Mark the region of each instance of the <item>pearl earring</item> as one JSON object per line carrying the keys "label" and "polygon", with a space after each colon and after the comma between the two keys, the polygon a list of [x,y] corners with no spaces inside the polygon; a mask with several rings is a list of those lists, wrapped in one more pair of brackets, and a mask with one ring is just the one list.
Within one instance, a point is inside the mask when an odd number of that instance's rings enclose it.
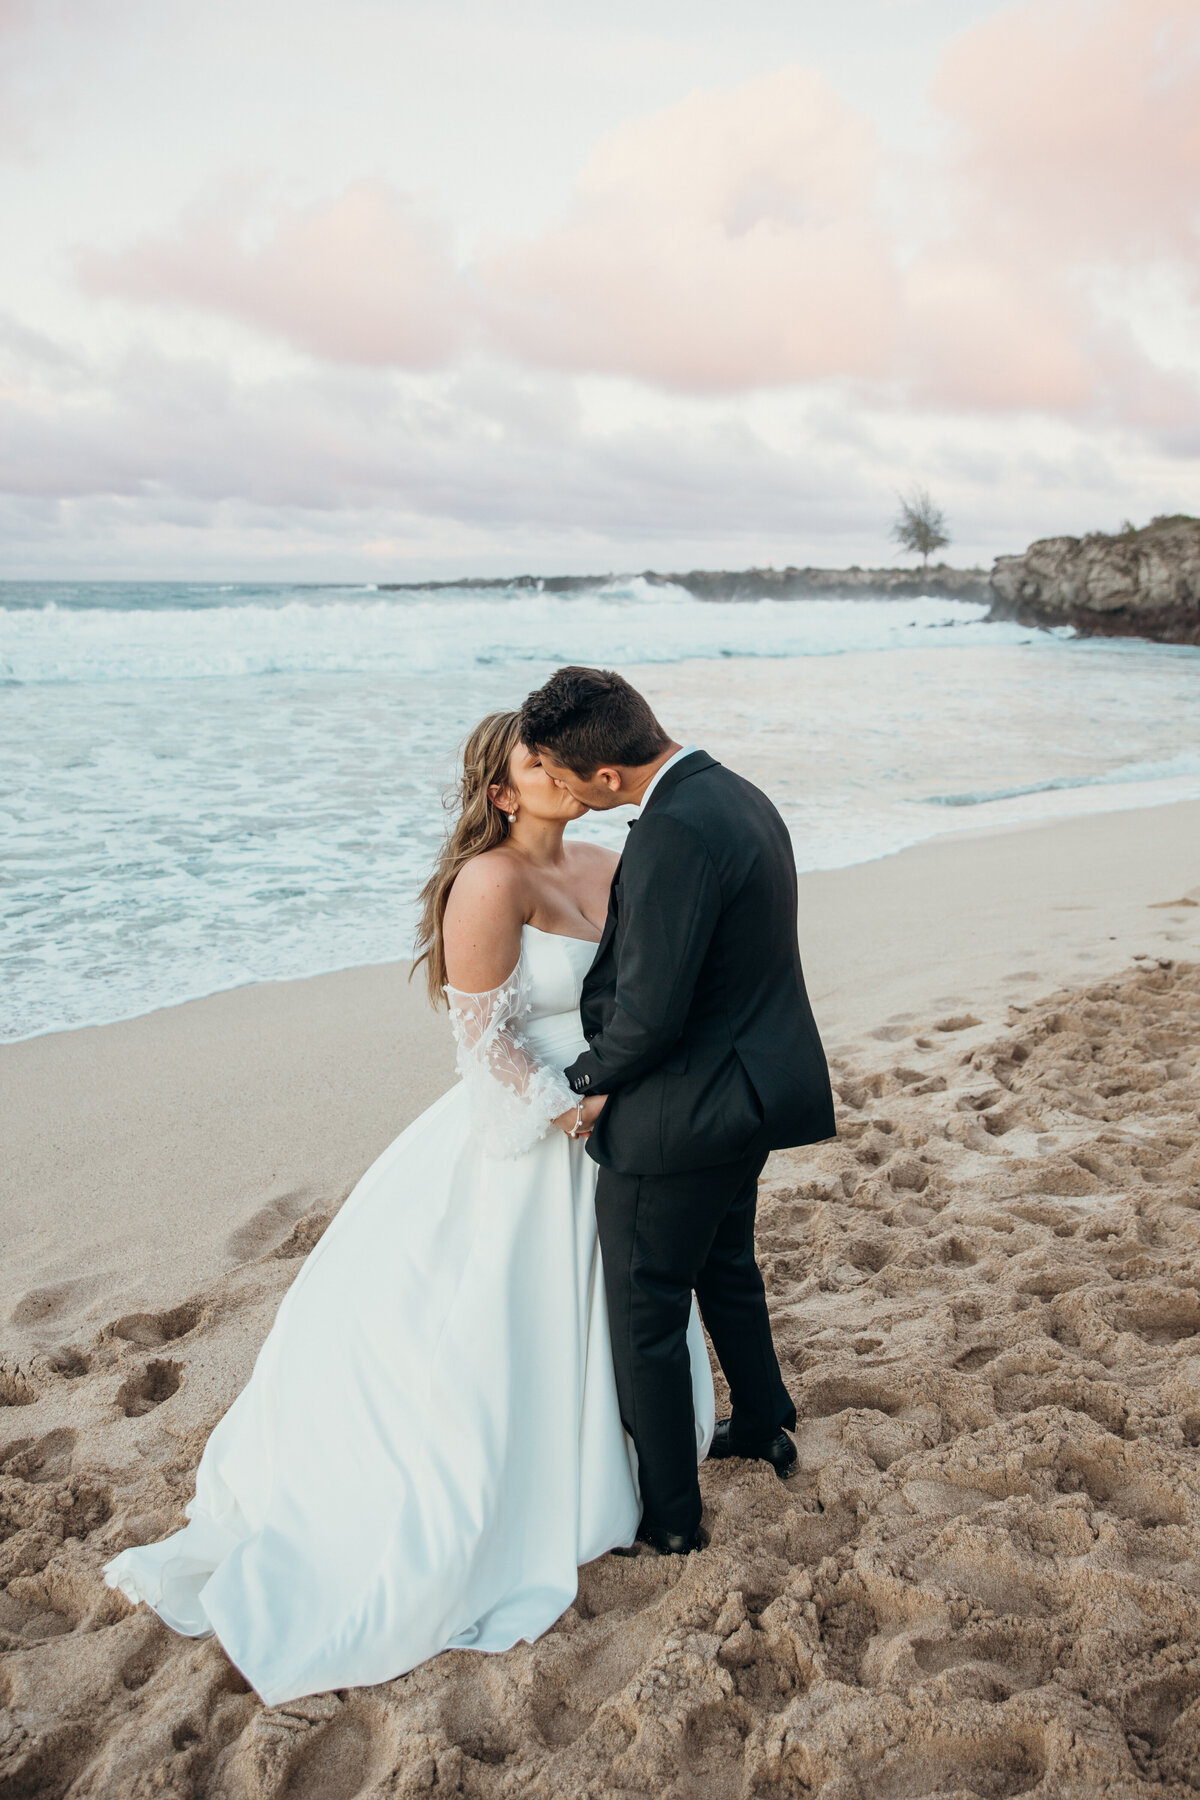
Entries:
{"label": "pearl earring", "polygon": [[510,822],[515,822],[517,817],[517,812],[515,811],[508,812],[507,816]]}

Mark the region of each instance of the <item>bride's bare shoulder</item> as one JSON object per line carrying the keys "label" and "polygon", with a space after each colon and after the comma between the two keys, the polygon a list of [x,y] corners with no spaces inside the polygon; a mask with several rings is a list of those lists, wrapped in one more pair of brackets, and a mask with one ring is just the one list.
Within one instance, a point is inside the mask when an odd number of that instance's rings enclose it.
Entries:
{"label": "bride's bare shoulder", "polygon": [[450,889],[447,905],[447,920],[451,913],[482,906],[494,911],[504,912],[523,904],[527,876],[520,862],[500,845],[471,858],[457,874]]}
{"label": "bride's bare shoulder", "polygon": [[515,859],[500,846],[472,858],[457,874],[448,895],[442,933],[450,985],[471,992],[486,990],[508,979],[519,953],[521,930],[529,911],[523,871]]}

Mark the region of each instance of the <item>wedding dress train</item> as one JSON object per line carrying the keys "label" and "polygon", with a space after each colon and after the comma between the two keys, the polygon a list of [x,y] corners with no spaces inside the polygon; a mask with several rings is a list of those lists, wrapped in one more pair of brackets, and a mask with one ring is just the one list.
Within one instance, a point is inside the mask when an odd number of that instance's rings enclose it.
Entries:
{"label": "wedding dress train", "polygon": [[[577,1007],[594,944],[524,926],[519,965],[503,987],[483,996],[449,992],[462,1080],[398,1136],[364,1174],[287,1292],[247,1385],[207,1441],[184,1529],[160,1543],[125,1550],[106,1566],[106,1580],[186,1635],[216,1634],[232,1660],[269,1705],[325,1690],[387,1681],[448,1647],[497,1652],[543,1633],[575,1598],[578,1565],[633,1540],[640,1514],[636,1454],[619,1418],[594,1210],[595,1164],[549,1121],[574,1102],[560,1071],[584,1049]],[[688,1334],[699,1459],[707,1455],[715,1415],[710,1368],[694,1300]]]}

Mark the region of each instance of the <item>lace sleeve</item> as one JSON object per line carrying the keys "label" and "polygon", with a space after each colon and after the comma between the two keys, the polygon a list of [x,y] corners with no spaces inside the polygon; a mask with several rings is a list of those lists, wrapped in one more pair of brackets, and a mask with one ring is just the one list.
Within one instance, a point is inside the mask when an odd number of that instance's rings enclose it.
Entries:
{"label": "lace sleeve", "polygon": [[504,985],[477,994],[445,987],[456,1044],[456,1065],[468,1094],[472,1126],[485,1140],[489,1154],[506,1158],[521,1156],[546,1134],[553,1120],[576,1103],[561,1069],[540,1063],[520,1031],[520,1021],[528,1010],[523,957]]}

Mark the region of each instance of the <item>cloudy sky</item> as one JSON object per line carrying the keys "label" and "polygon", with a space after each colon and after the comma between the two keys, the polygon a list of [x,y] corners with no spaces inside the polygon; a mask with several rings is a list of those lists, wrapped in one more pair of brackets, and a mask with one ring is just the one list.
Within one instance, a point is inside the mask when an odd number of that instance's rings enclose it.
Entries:
{"label": "cloudy sky", "polygon": [[891,562],[895,490],[922,481],[949,513],[955,561],[985,561],[1036,536],[1200,509],[1200,0],[603,0],[0,0],[0,576],[379,579],[499,572]]}

